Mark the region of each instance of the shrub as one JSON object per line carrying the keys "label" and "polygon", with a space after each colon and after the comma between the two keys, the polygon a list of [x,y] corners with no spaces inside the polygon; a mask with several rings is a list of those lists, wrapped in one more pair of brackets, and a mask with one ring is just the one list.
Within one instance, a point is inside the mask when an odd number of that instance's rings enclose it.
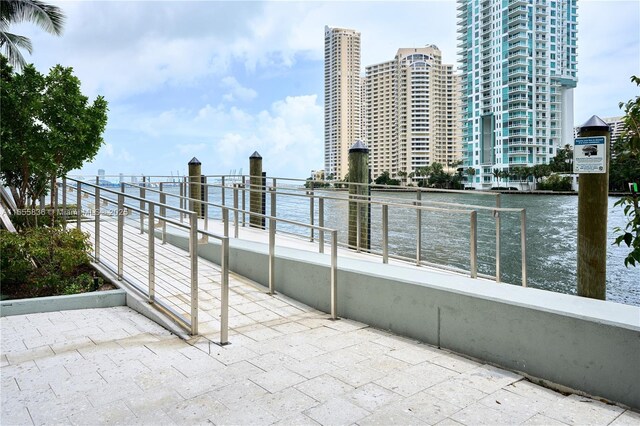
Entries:
{"label": "shrub", "polygon": [[572,191],[572,187],[571,178],[567,176],[563,177],[556,174],[553,174],[543,181],[537,184],[537,189],[541,190],[564,191]]}
{"label": "shrub", "polygon": [[59,227],[26,228],[22,233],[10,233],[6,231],[0,231],[0,279],[2,283],[2,295],[12,297],[32,297],[76,293],[93,290],[93,278],[90,273],[91,270],[89,251],[91,247],[88,235],[76,229],[65,230]]}

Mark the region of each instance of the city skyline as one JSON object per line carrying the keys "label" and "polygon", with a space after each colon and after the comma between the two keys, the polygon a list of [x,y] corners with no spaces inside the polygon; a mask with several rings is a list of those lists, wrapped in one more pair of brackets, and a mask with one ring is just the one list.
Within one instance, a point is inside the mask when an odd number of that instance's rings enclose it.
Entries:
{"label": "city skyline", "polygon": [[[94,162],[85,166],[84,172],[95,175],[100,168],[117,173],[167,174],[184,171],[191,156],[199,157],[206,173],[221,173],[248,168],[248,157],[255,149],[263,156],[265,170],[271,175],[306,177],[311,169],[323,168],[323,26],[352,28],[362,33],[362,68],[388,60],[401,47],[420,47],[435,43],[443,53],[443,63],[457,64],[455,2],[425,2],[261,3],[201,2],[57,2],[68,17],[63,37],[52,37],[27,24],[14,27],[12,31],[32,38],[35,53],[25,56],[43,73],[57,63],[73,67],[83,86],[83,92],[92,98],[101,93],[109,102],[109,118],[104,145]],[[636,2],[581,2],[578,7],[578,84],[575,95],[575,126],[595,114],[605,117],[620,115],[617,102],[629,100],[636,93],[628,78],[640,68],[640,4]]]}

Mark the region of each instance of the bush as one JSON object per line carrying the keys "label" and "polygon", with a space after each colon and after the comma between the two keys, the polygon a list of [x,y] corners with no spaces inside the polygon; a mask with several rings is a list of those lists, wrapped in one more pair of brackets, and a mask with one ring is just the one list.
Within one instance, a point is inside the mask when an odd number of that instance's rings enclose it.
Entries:
{"label": "bush", "polygon": [[537,189],[540,190],[565,191],[572,191],[572,185],[571,178],[567,176],[563,177],[556,174],[553,174],[545,180],[537,184]]}
{"label": "bush", "polygon": [[13,298],[46,296],[91,291],[94,287],[89,252],[91,247],[88,235],[76,229],[65,230],[59,227],[26,228],[22,233],[11,233],[4,230],[0,231],[0,280],[2,284],[1,292],[3,296]]}

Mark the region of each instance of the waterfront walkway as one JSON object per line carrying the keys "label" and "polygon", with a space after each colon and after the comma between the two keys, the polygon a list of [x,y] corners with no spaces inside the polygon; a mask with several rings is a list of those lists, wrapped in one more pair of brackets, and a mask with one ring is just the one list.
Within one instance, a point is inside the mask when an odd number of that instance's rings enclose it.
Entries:
{"label": "waterfront walkway", "polygon": [[235,278],[232,343],[224,348],[211,343],[205,336],[186,342],[126,307],[55,312],[1,318],[1,359],[2,411],[0,419],[3,425],[58,424],[94,425],[99,424],[233,424],[348,425],[435,424],[448,425],[501,424],[556,425],[566,424],[613,425],[640,424],[640,414],[578,395],[564,395],[536,385],[518,375],[348,320],[330,321],[326,315],[281,296],[270,297],[261,289]]}

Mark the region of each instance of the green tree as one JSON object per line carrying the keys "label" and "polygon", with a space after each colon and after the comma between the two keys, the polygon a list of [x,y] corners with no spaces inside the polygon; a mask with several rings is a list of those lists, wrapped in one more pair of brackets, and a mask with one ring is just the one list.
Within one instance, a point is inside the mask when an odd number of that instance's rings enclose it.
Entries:
{"label": "green tree", "polygon": [[21,47],[31,53],[32,49],[31,41],[26,37],[14,34],[9,32],[9,27],[13,24],[17,24],[25,22],[33,22],[45,31],[55,35],[61,35],[65,18],[62,11],[59,7],[47,4],[39,0],[2,0],[0,3],[0,48],[9,61],[9,63],[18,68],[22,68],[25,64],[25,60],[20,51]]}
{"label": "green tree", "polygon": [[55,181],[57,177],[66,175],[69,171],[80,168],[84,162],[94,158],[103,142],[102,136],[107,120],[107,103],[101,95],[90,104],[80,90],[80,81],[72,74],[72,68],[65,68],[58,65],[52,68],[47,76],[43,76],[31,65],[25,66],[21,74],[14,74],[6,60],[2,60],[2,77],[0,89],[3,105],[3,115],[0,124],[0,177],[6,185],[10,187],[19,208],[23,208],[29,199],[33,205],[46,190],[47,182]]}
{"label": "green tree", "polygon": [[[623,178],[628,179],[626,183],[640,183],[640,95],[625,103],[621,102],[619,106],[626,113],[623,118],[624,126],[620,139],[616,144],[616,156],[612,163],[611,170],[618,167],[618,163],[632,165],[628,175]],[[624,260],[625,266],[640,264],[640,210],[638,202],[638,194],[634,193],[617,201],[614,206],[621,206],[628,220],[624,229],[618,228],[614,230],[618,235],[614,243],[620,245],[623,241],[631,250]],[[640,87],[640,77],[632,76],[631,81]],[[635,172],[633,166],[635,164]]]}
{"label": "green tree", "polygon": [[573,151],[571,146],[567,144],[562,148],[558,149],[555,157],[551,160],[550,165],[551,171],[559,173],[572,173],[573,169]]}
{"label": "green tree", "polygon": [[375,184],[380,185],[390,185],[397,186],[401,184],[400,180],[391,178],[389,173],[388,171],[384,171],[383,173],[378,176],[375,180]]}

